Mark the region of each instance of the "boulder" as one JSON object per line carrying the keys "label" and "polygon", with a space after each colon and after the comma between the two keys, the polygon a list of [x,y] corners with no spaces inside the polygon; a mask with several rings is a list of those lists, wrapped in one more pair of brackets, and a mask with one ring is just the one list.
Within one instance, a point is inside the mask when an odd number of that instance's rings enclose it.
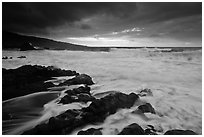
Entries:
{"label": "boulder", "polygon": [[138,109],[139,110],[143,113],[149,113],[156,114],[155,110],[154,109],[150,103],[145,103],[147,104],[141,105],[139,106]]}
{"label": "boulder", "polygon": [[102,132],[100,131],[102,128],[97,129],[93,128],[91,128],[89,129],[84,131],[82,130],[77,133],[77,135],[102,135]]}
{"label": "boulder", "polygon": [[164,135],[197,135],[194,131],[188,130],[183,130],[176,129],[172,130],[169,130],[164,133]]}
{"label": "boulder", "polygon": [[60,86],[69,85],[67,86],[72,85],[83,84],[88,85],[92,85],[95,83],[93,82],[91,77],[85,74],[81,74],[77,76],[64,82],[64,83],[59,84],[59,86]]}
{"label": "boulder", "polygon": [[134,123],[130,125],[129,125],[122,130],[118,135],[145,135],[145,131],[142,129],[143,128],[138,125],[139,124]]}

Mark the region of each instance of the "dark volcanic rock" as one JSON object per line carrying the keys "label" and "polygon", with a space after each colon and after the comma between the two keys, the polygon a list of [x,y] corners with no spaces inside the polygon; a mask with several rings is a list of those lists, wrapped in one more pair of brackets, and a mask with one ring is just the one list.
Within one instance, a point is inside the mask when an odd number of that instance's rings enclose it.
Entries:
{"label": "dark volcanic rock", "polygon": [[93,82],[91,77],[85,74],[81,74],[77,76],[64,82],[64,83],[59,84],[59,86],[69,85],[73,85],[82,84],[91,85],[95,83]]}
{"label": "dark volcanic rock", "polygon": [[142,96],[140,97],[145,96],[153,96],[151,89],[146,88],[142,90],[141,90],[139,94],[139,96]]}
{"label": "dark volcanic rock", "polygon": [[33,43],[27,42],[25,42],[25,44],[24,42],[20,48],[20,51],[35,50],[36,50],[32,44]]}
{"label": "dark volcanic rock", "polygon": [[134,123],[124,128],[118,135],[145,135],[145,132],[138,124]]}
{"label": "dark volcanic rock", "polygon": [[43,82],[50,79],[52,79],[52,77],[63,76],[74,76],[79,74],[74,71],[58,69],[51,66],[46,67],[42,66],[34,65],[35,66],[28,65],[24,65],[26,66],[22,66],[16,69],[2,69],[2,80],[3,100],[9,99],[11,98],[20,96],[36,92],[38,92],[48,90],[46,89],[55,85],[50,82],[46,83]]}
{"label": "dark volcanic rock", "polygon": [[92,96],[91,95],[90,91],[90,87],[86,86],[85,87],[81,86],[82,87],[71,89],[73,90],[66,90],[68,91],[64,92],[68,94],[66,95],[61,99],[59,103],[66,104],[68,104],[74,102],[83,102],[87,103],[88,101],[92,101],[96,99]]}
{"label": "dark volcanic rock", "polygon": [[2,59],[9,59],[7,58],[9,57],[6,56],[2,57]]}
{"label": "dark volcanic rock", "polygon": [[111,94],[106,96],[103,98],[94,100],[87,108],[83,108],[79,110],[68,110],[62,114],[59,115],[55,117],[50,118],[48,123],[47,124],[43,124],[42,128],[38,128],[42,126],[40,125],[39,125],[32,129],[23,133],[24,134],[69,134],[75,129],[79,127],[83,126],[87,124],[92,124],[100,122],[103,122],[108,115],[113,114],[119,109],[122,108],[129,108],[133,106],[135,102],[139,97],[136,94],[132,93],[128,95],[121,93],[114,93],[116,94]]}
{"label": "dark volcanic rock", "polygon": [[168,130],[168,131],[163,134],[165,135],[197,135],[194,131],[188,130],[183,130],[175,129],[173,130]]}
{"label": "dark volcanic rock", "polygon": [[95,98],[91,96],[90,95],[85,93],[82,93],[77,95],[78,99],[78,102],[85,102],[86,104],[86,102],[95,100]]}
{"label": "dark volcanic rock", "polygon": [[100,132],[101,128],[98,129],[92,128],[89,129],[84,131],[83,130],[78,132],[77,135],[102,135],[102,134],[101,130]]}
{"label": "dark volcanic rock", "polygon": [[12,59],[12,57],[4,56],[3,55],[2,59]]}
{"label": "dark volcanic rock", "polygon": [[145,134],[148,135],[157,135],[156,130],[155,131],[154,126],[150,125],[146,125],[149,127],[145,129]]}
{"label": "dark volcanic rock", "polygon": [[75,89],[65,91],[65,93],[66,93],[71,96],[72,95],[74,95],[84,93],[91,95],[90,92],[91,88],[87,86],[83,87],[83,86],[78,87],[80,88],[73,88]]}
{"label": "dark volcanic rock", "polygon": [[20,57],[16,57],[19,58],[26,58],[26,56],[18,56]]}
{"label": "dark volcanic rock", "polygon": [[145,129],[145,135],[156,135],[158,134],[150,129]]}
{"label": "dark volcanic rock", "polygon": [[147,104],[141,105],[137,108],[143,113],[149,113],[156,114],[156,113],[154,109],[150,103],[145,103]]}
{"label": "dark volcanic rock", "polygon": [[88,94],[80,93],[82,94],[78,94],[74,96],[65,95],[60,101],[59,103],[66,104],[72,103],[75,102],[83,102],[87,103],[88,101],[92,101],[96,99]]}

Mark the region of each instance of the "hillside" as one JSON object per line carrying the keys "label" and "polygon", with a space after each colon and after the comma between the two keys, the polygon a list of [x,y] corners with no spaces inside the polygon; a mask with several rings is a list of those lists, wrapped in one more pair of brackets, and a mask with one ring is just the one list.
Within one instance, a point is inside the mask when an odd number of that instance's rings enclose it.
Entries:
{"label": "hillside", "polygon": [[19,48],[21,47],[23,43],[28,42],[32,43],[32,45],[41,49],[45,49],[60,50],[66,50],[83,51],[109,51],[109,48],[101,47],[91,47],[79,45],[68,43],[56,41],[49,39],[37,37],[31,36],[22,35],[10,32],[4,31],[2,33],[2,48],[5,49],[10,49]]}

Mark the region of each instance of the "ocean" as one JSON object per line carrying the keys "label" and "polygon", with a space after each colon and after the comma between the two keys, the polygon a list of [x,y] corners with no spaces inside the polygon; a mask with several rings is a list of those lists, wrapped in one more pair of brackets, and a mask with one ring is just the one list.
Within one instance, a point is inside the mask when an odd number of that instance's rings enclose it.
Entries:
{"label": "ocean", "polygon": [[[114,91],[119,91],[125,93],[129,93],[133,92],[137,93],[141,90],[146,88],[151,89],[153,96],[142,97],[131,109],[120,109],[115,114],[108,116],[103,123],[96,125],[88,125],[82,129],[86,129],[93,127],[103,127],[102,133],[110,135],[112,134],[116,134],[126,126],[134,122],[144,127],[148,125],[153,125],[159,132],[161,134],[170,129],[187,129],[192,130],[199,134],[202,134],[202,52],[201,48],[183,48],[177,52],[169,52],[169,48],[162,49],[152,48],[145,48],[133,49],[129,48],[125,49],[112,48],[109,52],[96,52],[78,51],[56,50],[17,51],[13,50],[2,50],[2,56],[12,56],[12,59],[2,59],[2,67],[7,69],[21,67],[19,66],[30,64],[35,64],[47,66],[53,66],[65,69],[74,70],[80,73],[84,73],[90,75],[95,83],[95,84],[91,86],[91,92],[97,99]],[[18,119],[12,120],[2,120],[3,134],[20,134],[26,130],[31,128],[42,122],[46,122],[50,117],[58,115],[69,109],[78,109],[89,106],[89,104],[74,103],[66,105],[56,104],[56,101],[64,95],[64,91],[81,85],[76,85],[74,86],[53,88],[45,92],[39,92],[3,101],[2,108],[2,112],[5,113],[14,112],[18,114]],[[148,102],[155,108],[156,114],[146,114],[146,116],[130,113],[136,109],[141,102]],[[71,77],[59,77],[52,82],[59,83]],[[77,129],[71,134],[76,134],[81,129]],[[26,56],[26,58],[16,58],[20,56]]]}

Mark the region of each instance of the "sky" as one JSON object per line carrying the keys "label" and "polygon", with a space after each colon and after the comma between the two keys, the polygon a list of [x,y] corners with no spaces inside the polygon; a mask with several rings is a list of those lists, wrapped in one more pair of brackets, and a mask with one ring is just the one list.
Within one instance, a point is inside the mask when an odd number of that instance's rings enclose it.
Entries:
{"label": "sky", "polygon": [[202,46],[202,2],[160,2],[162,3],[154,2],[114,2],[110,3],[100,2],[84,2],[86,3],[78,2],[41,2],[3,2],[2,7],[2,29],[8,31],[14,32],[22,34],[43,37],[66,42],[90,46],[98,46],[107,47],[105,46],[130,47],[193,47]]}

